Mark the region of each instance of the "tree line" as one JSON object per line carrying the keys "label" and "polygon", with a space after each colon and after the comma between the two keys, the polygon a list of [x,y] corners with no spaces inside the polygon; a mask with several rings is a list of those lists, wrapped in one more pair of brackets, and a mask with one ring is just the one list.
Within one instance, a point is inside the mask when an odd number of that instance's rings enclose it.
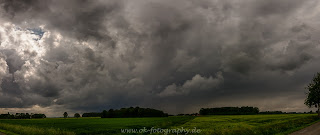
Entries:
{"label": "tree line", "polygon": [[117,110],[109,109],[108,111],[104,110],[102,113],[101,118],[119,118],[136,117],[168,117],[168,114],[163,112],[163,111],[158,110],[149,108],[131,107],[129,108],[122,108]]}
{"label": "tree line", "polygon": [[82,117],[101,117],[102,115],[102,113],[95,112],[92,112],[88,113],[84,113],[83,112]]}
{"label": "tree line", "polygon": [[246,106],[248,107],[228,107],[212,108],[201,108],[199,112],[201,116],[202,115],[243,115],[258,114],[259,112],[259,108],[255,107],[250,107]]}
{"label": "tree line", "polygon": [[262,112],[259,112],[259,114],[284,114],[284,112],[280,111],[266,111]]}
{"label": "tree line", "polygon": [[16,113],[15,115],[11,114],[7,113],[9,114],[0,114],[0,119],[33,119],[42,118],[46,118],[46,115],[44,114],[37,114],[21,113]]}
{"label": "tree line", "polygon": [[[101,112],[96,112],[84,113],[83,112],[82,117],[93,117],[110,118],[119,118],[138,117],[166,117],[170,116],[168,114],[163,112],[163,111],[158,110],[149,108],[131,107],[129,108],[114,109],[104,110]],[[64,118],[68,118],[68,113],[66,112],[63,113]],[[77,118],[81,115],[77,113],[73,116]]]}

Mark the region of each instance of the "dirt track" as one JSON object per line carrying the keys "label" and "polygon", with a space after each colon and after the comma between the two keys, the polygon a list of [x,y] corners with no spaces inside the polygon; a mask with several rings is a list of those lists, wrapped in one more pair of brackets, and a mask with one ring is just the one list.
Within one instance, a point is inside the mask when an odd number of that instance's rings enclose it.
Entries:
{"label": "dirt track", "polygon": [[320,135],[320,122],[319,122],[317,123],[316,123],[310,126],[295,132],[289,135]]}

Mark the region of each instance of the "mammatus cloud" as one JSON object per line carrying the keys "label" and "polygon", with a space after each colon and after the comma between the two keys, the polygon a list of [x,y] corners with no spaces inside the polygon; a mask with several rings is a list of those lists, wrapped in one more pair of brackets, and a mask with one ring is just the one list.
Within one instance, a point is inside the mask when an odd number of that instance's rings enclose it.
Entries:
{"label": "mammatus cloud", "polygon": [[[153,107],[172,113],[197,112],[201,107],[254,105],[267,110],[276,108],[294,111],[306,110],[303,104],[304,96],[304,87],[320,67],[319,60],[319,18],[320,6],[318,1],[282,0],[256,1],[246,0],[242,1],[202,0],[195,1],[187,0],[156,0],[152,1],[134,0],[89,1],[35,0],[24,1],[12,0],[0,0],[0,101],[0,107],[7,111],[27,110],[31,108],[38,110],[54,110],[59,113],[65,110],[78,112],[100,111],[104,109],[134,106]],[[283,99],[292,99],[297,106],[292,106]],[[267,106],[266,101],[279,101]]]}

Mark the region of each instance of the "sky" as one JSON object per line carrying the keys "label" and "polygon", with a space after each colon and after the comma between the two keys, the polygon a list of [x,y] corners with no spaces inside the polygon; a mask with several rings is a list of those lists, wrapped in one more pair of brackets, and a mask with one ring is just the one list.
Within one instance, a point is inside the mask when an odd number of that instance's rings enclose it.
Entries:
{"label": "sky", "polygon": [[44,113],[50,117],[59,117],[66,111],[70,113],[98,112],[112,108],[116,109],[133,106],[148,107],[162,110],[170,114],[199,112],[200,108],[231,106],[252,106],[259,107],[261,111],[269,111],[302,112],[312,110],[304,104],[306,87],[316,72],[320,72],[320,48],[319,44],[320,28],[320,4],[318,0],[176,0],[26,0],[0,0],[0,113],[15,112]]}

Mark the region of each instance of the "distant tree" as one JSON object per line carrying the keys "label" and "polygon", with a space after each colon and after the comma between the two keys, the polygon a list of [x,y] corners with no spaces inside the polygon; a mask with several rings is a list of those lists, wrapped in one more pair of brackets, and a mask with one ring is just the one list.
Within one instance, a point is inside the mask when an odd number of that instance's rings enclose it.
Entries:
{"label": "distant tree", "polygon": [[101,118],[107,118],[108,112],[109,111],[103,110]]}
{"label": "distant tree", "polygon": [[109,111],[107,113],[107,118],[111,118],[115,117],[115,113],[113,109],[109,109]]}
{"label": "distant tree", "polygon": [[32,118],[30,117],[32,116],[28,113],[27,112],[25,118],[28,119]]}
{"label": "distant tree", "polygon": [[40,118],[46,118],[46,115],[44,114],[34,114],[30,116],[32,117],[30,118],[37,118],[35,119]]}
{"label": "distant tree", "polygon": [[92,112],[88,113],[83,113],[82,117],[102,117],[102,113],[96,112]]}
{"label": "distant tree", "polygon": [[63,116],[64,114],[64,118],[67,118],[68,117],[68,113],[66,112],[64,112]]}
{"label": "distant tree", "polygon": [[318,115],[320,118],[320,110],[319,112],[320,108],[320,73],[317,73],[313,78],[312,80],[306,88],[307,90],[308,88],[308,92],[306,93],[307,95],[307,99],[306,97],[305,103],[309,108],[314,107],[318,108]]}
{"label": "distant tree", "polygon": [[79,113],[75,113],[74,116],[76,118],[77,118],[81,117]]}

